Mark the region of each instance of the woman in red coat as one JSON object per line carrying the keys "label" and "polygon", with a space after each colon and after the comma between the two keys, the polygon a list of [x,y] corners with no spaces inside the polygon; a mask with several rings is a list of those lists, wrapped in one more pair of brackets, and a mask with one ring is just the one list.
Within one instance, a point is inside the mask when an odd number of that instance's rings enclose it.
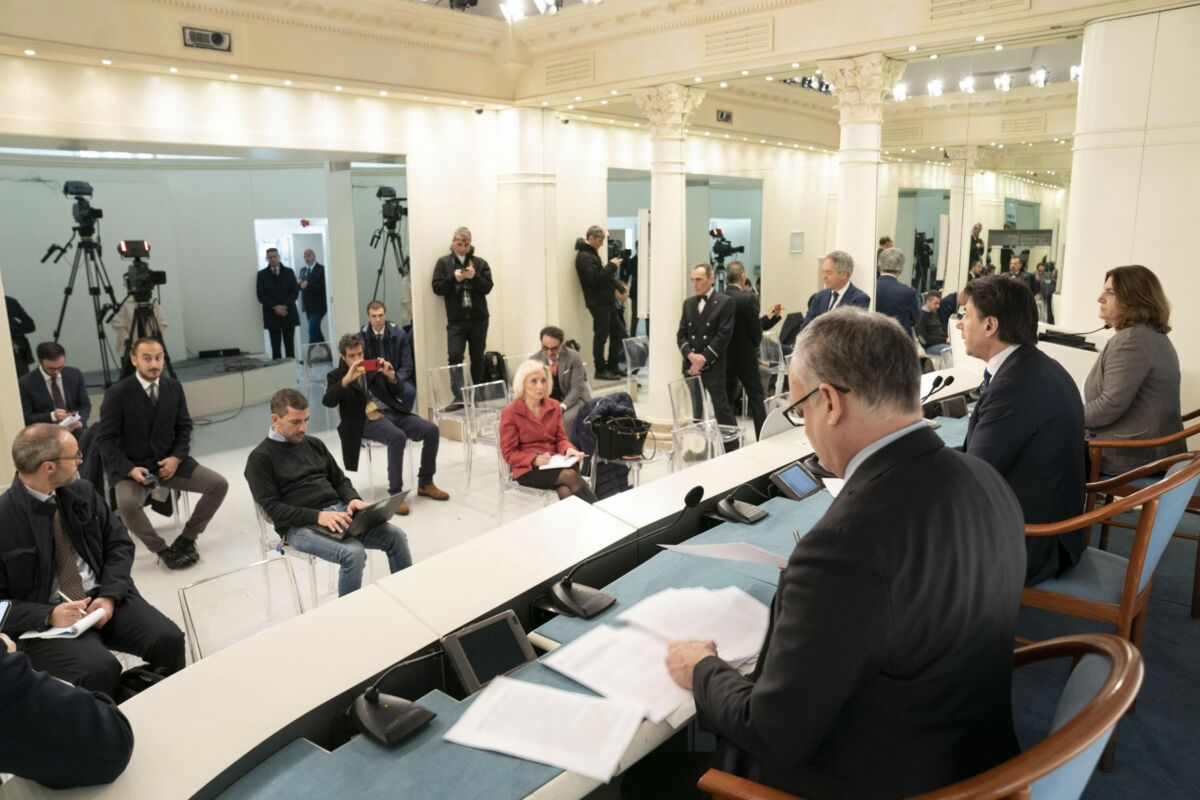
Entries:
{"label": "woman in red coat", "polygon": [[[499,427],[500,452],[511,468],[514,479],[522,486],[555,491],[560,499],[574,495],[591,504],[598,499],[579,472],[579,465],[585,454],[573,447],[564,430],[561,404],[549,397],[551,377],[548,365],[530,360],[523,363],[517,370],[513,380],[514,401],[501,412]],[[577,462],[567,467],[541,468],[556,456],[576,457]]]}

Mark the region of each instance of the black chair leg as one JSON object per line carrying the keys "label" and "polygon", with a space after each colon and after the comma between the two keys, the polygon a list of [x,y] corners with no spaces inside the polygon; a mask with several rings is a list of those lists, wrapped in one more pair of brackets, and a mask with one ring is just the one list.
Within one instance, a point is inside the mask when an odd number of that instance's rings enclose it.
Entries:
{"label": "black chair leg", "polygon": [[1103,752],[1099,762],[1099,766],[1100,770],[1107,773],[1112,772],[1115,768],[1115,748],[1117,731],[1114,729],[1113,733],[1108,742]]}

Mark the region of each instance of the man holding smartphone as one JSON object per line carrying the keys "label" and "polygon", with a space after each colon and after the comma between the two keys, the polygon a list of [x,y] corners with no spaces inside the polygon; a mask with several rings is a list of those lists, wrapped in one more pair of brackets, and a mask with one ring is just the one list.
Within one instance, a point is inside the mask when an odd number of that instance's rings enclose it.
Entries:
{"label": "man holding smartphone", "polygon": [[[470,229],[460,226],[453,233],[450,253],[437,260],[432,277],[432,290],[444,299],[447,319],[447,341],[448,365],[463,364],[464,351],[469,351],[472,384],[484,382],[484,357],[489,320],[487,297],[493,287],[492,272],[488,263],[475,255]],[[452,375],[454,396],[460,403],[462,374]]]}
{"label": "man holding smartphone", "polygon": [[[388,493],[393,496],[402,490],[404,453],[408,440],[422,443],[417,495],[440,501],[449,500],[449,495],[433,483],[440,433],[435,424],[409,411],[404,403],[403,387],[394,365],[384,358],[365,359],[361,337],[353,333],[342,336],[338,344],[341,360],[340,365],[328,374],[323,403],[326,407],[339,409],[340,419],[338,429],[346,470],[357,471],[363,438],[386,445],[388,449]],[[408,502],[403,502],[396,511],[400,516],[409,514]]]}

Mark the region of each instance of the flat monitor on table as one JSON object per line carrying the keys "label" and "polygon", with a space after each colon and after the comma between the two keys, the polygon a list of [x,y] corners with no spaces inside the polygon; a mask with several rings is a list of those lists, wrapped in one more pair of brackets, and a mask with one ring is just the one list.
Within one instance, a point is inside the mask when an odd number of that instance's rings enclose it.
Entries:
{"label": "flat monitor on table", "polygon": [[466,627],[442,638],[443,647],[465,690],[470,694],[484,687],[495,677],[506,674],[529,662],[534,661],[536,657],[531,644],[514,612],[508,610]]}

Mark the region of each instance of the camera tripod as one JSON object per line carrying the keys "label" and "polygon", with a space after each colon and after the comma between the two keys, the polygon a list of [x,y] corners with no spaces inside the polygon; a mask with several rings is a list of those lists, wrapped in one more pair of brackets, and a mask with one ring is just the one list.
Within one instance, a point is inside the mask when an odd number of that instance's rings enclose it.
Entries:
{"label": "camera tripod", "polygon": [[[114,357],[103,327],[106,311],[116,308],[118,304],[101,255],[101,245],[96,239],[94,227],[85,233],[82,226],[75,226],[70,239],[63,245],[51,245],[41,260],[43,264],[57,250],[56,264],[71,247],[77,234],[79,240],[64,294],[58,318],[53,334],[53,341],[59,341],[70,298],[82,263],[92,304],[105,388],[111,386]],[[110,302],[106,305],[101,302],[101,291],[107,294]]]}
{"label": "camera tripod", "polygon": [[130,293],[113,310],[113,314],[109,316],[110,321],[130,299],[134,300],[133,314],[130,323],[129,333],[122,348],[121,379],[125,378],[133,374],[135,370],[131,357],[134,343],[143,338],[152,338],[158,341],[163,347],[165,369],[172,379],[177,378],[162,332],[155,315],[153,299],[141,300]]}
{"label": "camera tripod", "polygon": [[386,239],[383,249],[372,296],[372,301],[379,299],[380,288],[382,283],[386,295],[386,283],[384,277],[385,266],[390,252],[394,259],[397,272],[401,278],[406,277],[410,270],[410,260],[403,252],[403,241],[398,229],[399,220],[392,221],[385,219],[384,224],[373,233],[370,243],[373,248],[378,246],[386,230]]}
{"label": "camera tripod", "polygon": [[716,292],[721,293],[725,291],[726,287],[726,277],[725,256],[714,256],[710,262],[713,272],[714,286]]}

